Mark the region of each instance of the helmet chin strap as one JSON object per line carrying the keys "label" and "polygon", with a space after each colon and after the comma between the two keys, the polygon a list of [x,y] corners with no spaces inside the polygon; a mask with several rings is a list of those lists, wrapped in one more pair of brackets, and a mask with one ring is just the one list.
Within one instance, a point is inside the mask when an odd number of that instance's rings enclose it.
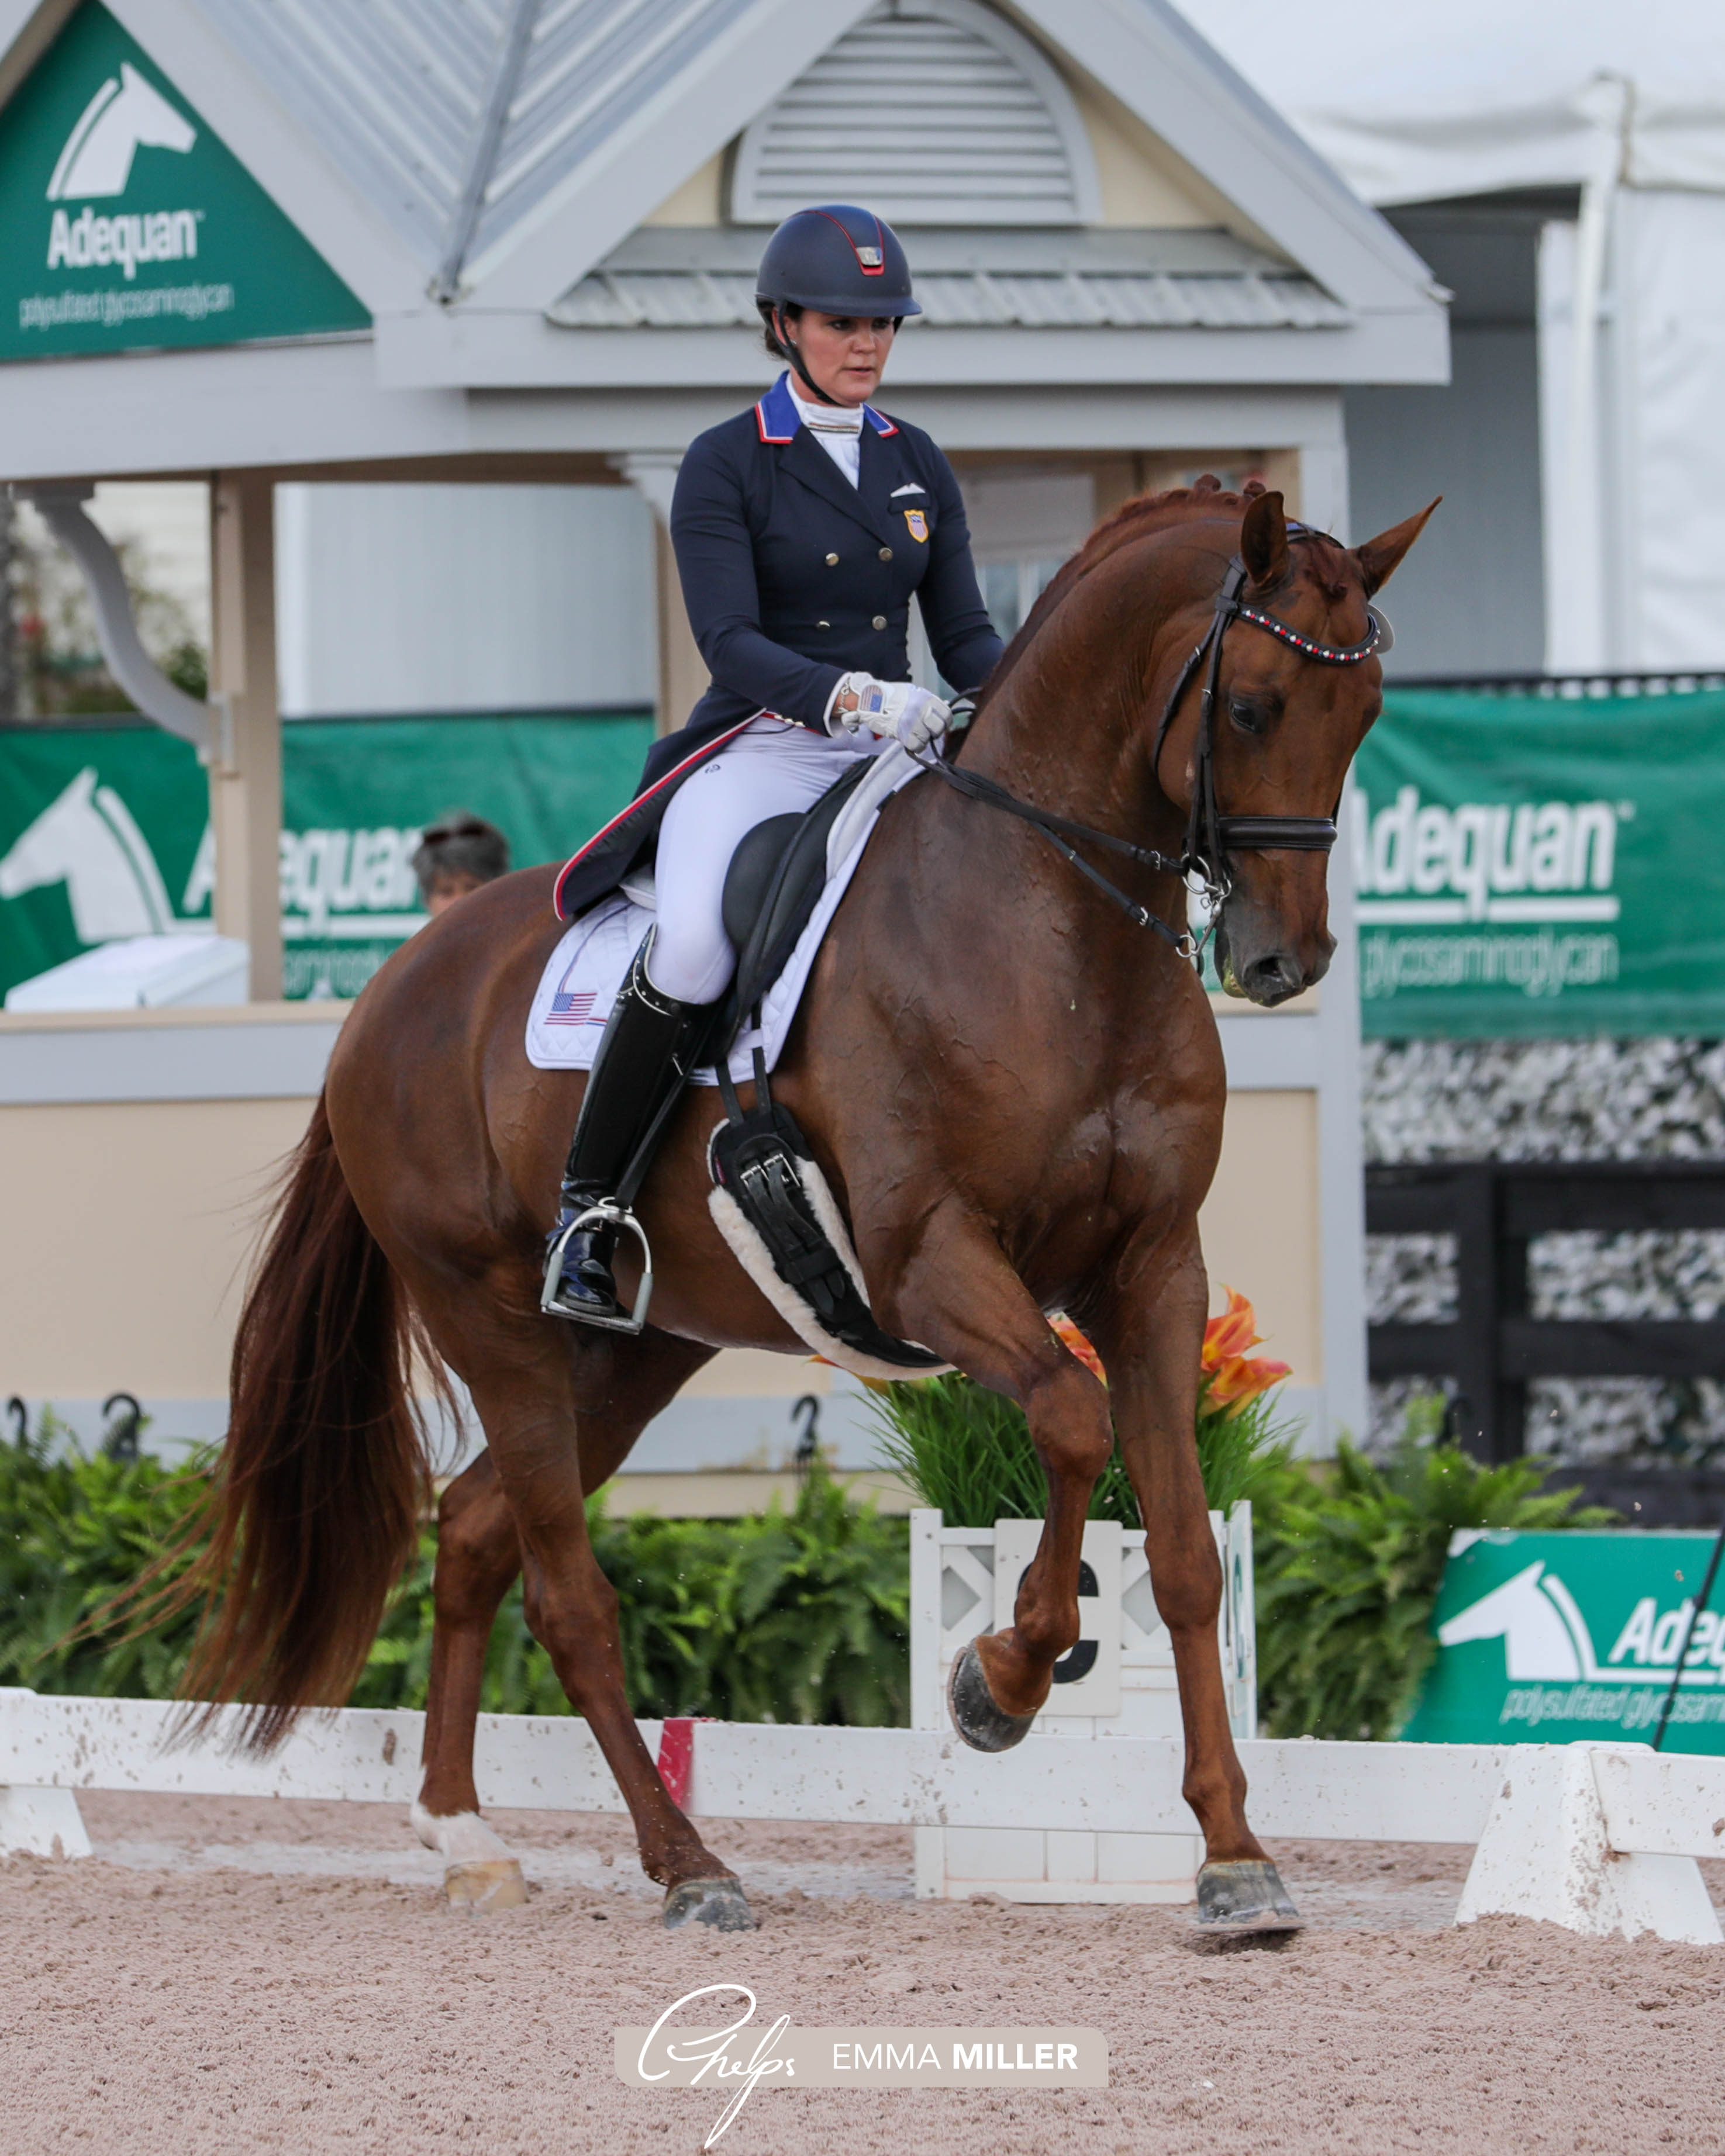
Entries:
{"label": "helmet chin strap", "polygon": [[809,373],[795,339],[790,336],[781,310],[775,305],[774,312],[775,333],[784,349],[788,352],[792,365],[814,397],[821,403],[838,408],[838,401],[820,388]]}

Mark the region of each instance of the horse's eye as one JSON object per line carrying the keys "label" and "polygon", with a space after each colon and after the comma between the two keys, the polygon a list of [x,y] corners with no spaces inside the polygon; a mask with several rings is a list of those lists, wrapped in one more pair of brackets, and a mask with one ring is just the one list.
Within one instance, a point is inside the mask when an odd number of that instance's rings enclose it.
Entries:
{"label": "horse's eye", "polygon": [[1247,735],[1261,736],[1267,729],[1267,718],[1263,710],[1255,705],[1235,700],[1230,701],[1230,716],[1235,726]]}

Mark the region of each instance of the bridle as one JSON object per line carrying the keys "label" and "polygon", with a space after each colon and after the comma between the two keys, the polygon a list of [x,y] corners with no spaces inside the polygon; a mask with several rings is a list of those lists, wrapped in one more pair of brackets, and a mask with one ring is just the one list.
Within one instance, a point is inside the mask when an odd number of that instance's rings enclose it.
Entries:
{"label": "bridle", "polygon": [[[1389,621],[1368,603],[1368,632],[1358,644],[1344,647],[1326,645],[1242,601],[1248,571],[1238,555],[1230,560],[1207,633],[1185,660],[1163,710],[1153,748],[1152,771],[1156,773],[1178,707],[1194,679],[1203,670],[1194,777],[1183,853],[1177,859],[1027,804],[991,779],[938,757],[916,757],[961,793],[1011,814],[1033,827],[1137,926],[1153,929],[1194,965],[1201,964],[1203,941],[1171,927],[1127,896],[1078,854],[1070,840],[1098,846],[1162,873],[1178,875],[1206,902],[1212,929],[1233,886],[1227,864],[1235,852],[1279,850],[1329,852],[1337,838],[1335,816],[1230,816],[1219,813],[1214,790],[1214,719],[1223,647],[1228,628],[1237,620],[1264,630],[1317,663],[1338,666],[1357,665],[1391,644]],[[1288,526],[1290,538],[1312,537],[1304,527]]]}

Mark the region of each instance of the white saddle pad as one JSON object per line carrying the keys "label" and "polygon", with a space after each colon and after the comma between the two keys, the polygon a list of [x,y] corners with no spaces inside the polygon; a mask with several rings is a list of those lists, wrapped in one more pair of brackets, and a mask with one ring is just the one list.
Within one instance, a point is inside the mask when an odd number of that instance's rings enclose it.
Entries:
{"label": "white saddle pad", "polygon": [[[569,927],[552,955],[531,1003],[526,1029],[526,1051],[531,1065],[546,1070],[590,1070],[616,994],[653,920],[651,880],[631,878],[624,887]],[[776,1069],[819,945],[854,874],[885,801],[922,768],[896,746],[882,752],[840,812],[828,838],[827,884],[783,971],[762,1001],[762,1027],[742,1033],[730,1057],[731,1075],[739,1083],[752,1075],[752,1050],[762,1045],[768,1071]],[[716,1073],[710,1068],[693,1073],[694,1084],[716,1085]]]}

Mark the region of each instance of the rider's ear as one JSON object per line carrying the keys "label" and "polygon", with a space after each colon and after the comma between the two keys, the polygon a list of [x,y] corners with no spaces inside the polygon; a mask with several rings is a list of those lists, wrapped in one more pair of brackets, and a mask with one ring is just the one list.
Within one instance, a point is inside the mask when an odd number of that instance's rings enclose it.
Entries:
{"label": "rider's ear", "polygon": [[1383,587],[1419,536],[1443,497],[1439,495],[1429,506],[1353,550],[1363,572],[1365,591],[1368,598]]}
{"label": "rider's ear", "polygon": [[1251,502],[1242,521],[1240,553],[1253,587],[1262,591],[1279,583],[1288,571],[1289,554],[1282,494],[1276,490],[1260,493]]}

